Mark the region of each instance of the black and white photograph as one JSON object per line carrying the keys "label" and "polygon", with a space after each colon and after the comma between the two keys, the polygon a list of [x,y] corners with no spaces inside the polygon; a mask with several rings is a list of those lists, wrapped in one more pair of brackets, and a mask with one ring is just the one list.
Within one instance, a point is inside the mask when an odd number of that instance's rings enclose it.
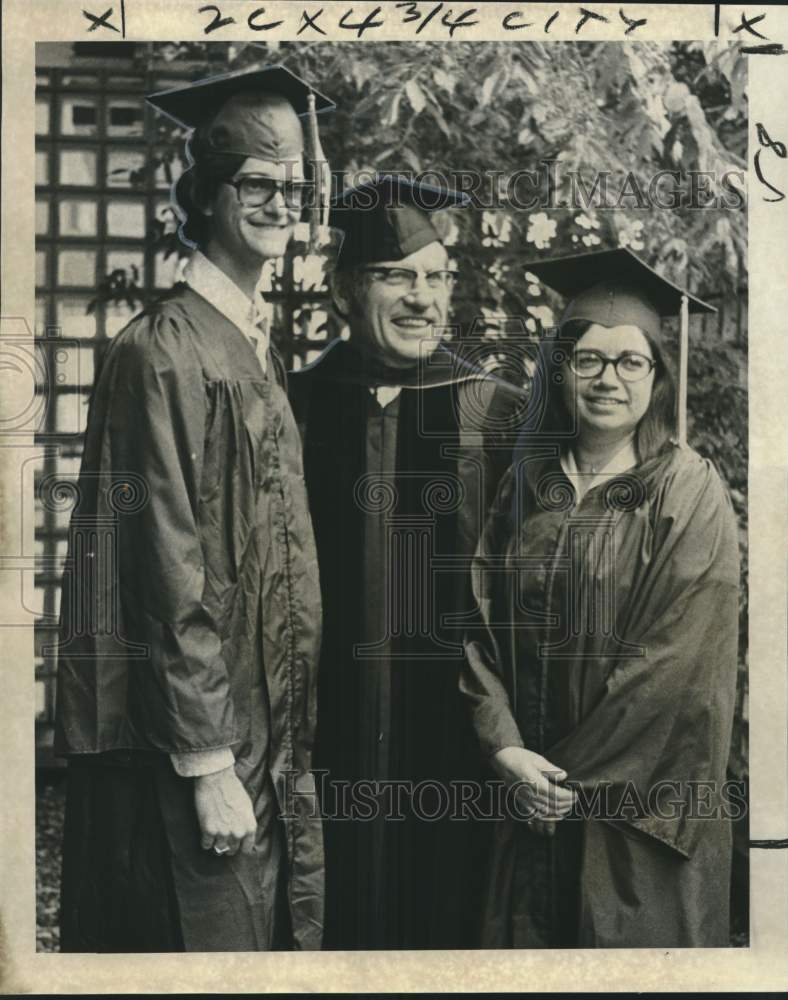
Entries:
{"label": "black and white photograph", "polygon": [[[23,501],[34,561],[17,576],[15,602],[0,625],[31,627],[34,717],[16,721],[34,742],[35,955],[81,956],[246,953],[407,953],[507,962],[549,950],[679,955],[686,949],[748,954],[758,943],[751,914],[753,855],[778,856],[782,835],[752,831],[751,804],[767,787],[760,770],[750,785],[750,668],[750,595],[764,592],[750,540],[771,528],[752,512],[752,406],[760,405],[751,354],[753,200],[780,204],[786,136],[750,117],[750,89],[756,39],[748,28],[698,40],[639,40],[635,7],[508,4],[504,35],[459,30],[472,15],[430,4],[380,4],[380,17],[443,19],[446,40],[386,40],[359,7],[354,38],[311,30],[277,40],[272,9],[228,3],[199,14],[216,25],[176,40],[133,40],[128,2],[121,38],[119,13],[82,12],[93,28],[67,40],[35,39],[35,137],[33,354],[8,353],[10,378],[32,380],[36,390],[22,417],[3,418],[16,451],[2,478]],[[610,16],[625,22],[618,40],[594,40],[593,28]],[[242,9],[253,34],[217,23]],[[548,6],[573,27],[553,39]],[[772,382],[760,391],[780,407]]]}

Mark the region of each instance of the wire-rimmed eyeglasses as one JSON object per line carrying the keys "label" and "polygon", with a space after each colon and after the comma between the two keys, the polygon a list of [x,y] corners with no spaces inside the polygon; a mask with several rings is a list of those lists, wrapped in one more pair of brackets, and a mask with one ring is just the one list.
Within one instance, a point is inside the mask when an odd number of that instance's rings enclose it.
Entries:
{"label": "wire-rimmed eyeglasses", "polygon": [[427,272],[404,267],[368,266],[360,269],[365,273],[369,273],[390,287],[406,289],[411,292],[415,289],[418,279],[423,276],[429,288],[450,290],[453,286],[457,276],[457,272],[449,269],[439,269]]}

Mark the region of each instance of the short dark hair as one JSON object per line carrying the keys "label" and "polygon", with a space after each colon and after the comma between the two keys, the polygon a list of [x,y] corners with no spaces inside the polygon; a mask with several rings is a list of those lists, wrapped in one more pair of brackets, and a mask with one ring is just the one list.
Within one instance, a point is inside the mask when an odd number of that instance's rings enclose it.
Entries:
{"label": "short dark hair", "polygon": [[210,217],[204,214],[202,208],[212,202],[215,198],[220,184],[234,176],[246,160],[246,156],[229,154],[216,155],[209,160],[197,162],[183,174],[176,185],[175,196],[183,220],[180,230],[181,236],[187,241],[199,247],[204,245],[210,237]]}
{"label": "short dark hair", "polygon": [[[562,327],[556,337],[546,339],[542,342],[529,422],[529,426],[547,438],[559,438],[562,448],[566,448],[566,436],[571,429],[570,416],[564,403],[561,378],[557,377],[565,359],[565,353],[559,349],[564,343],[576,344],[593,323],[583,320],[570,320]],[[651,398],[646,412],[637,426],[635,440],[639,461],[644,462],[660,454],[670,441],[674,431],[676,396],[675,380],[670,366],[659,344],[642,329],[656,362]]]}

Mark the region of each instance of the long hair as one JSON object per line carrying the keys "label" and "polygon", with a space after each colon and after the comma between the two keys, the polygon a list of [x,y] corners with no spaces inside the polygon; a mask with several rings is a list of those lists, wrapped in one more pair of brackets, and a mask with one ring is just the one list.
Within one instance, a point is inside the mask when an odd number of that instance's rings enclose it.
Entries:
{"label": "long hair", "polygon": [[[572,421],[563,399],[561,369],[566,359],[567,348],[572,349],[593,323],[583,320],[571,320],[562,327],[556,337],[547,337],[542,343],[530,409],[527,420],[529,434],[536,432],[547,441],[558,442],[563,450],[568,447],[572,430]],[[676,393],[674,376],[664,353],[654,338],[642,331],[648,342],[656,362],[651,397],[648,408],[636,428],[635,443],[640,463],[659,455],[669,442],[674,432]]]}
{"label": "long hair", "polygon": [[203,208],[212,203],[222,182],[230,179],[235,175],[247,158],[246,156],[231,154],[217,154],[196,162],[180,176],[174,190],[174,199],[182,222],[179,233],[184,242],[199,247],[204,246],[210,237],[211,227],[210,217],[204,214]]}

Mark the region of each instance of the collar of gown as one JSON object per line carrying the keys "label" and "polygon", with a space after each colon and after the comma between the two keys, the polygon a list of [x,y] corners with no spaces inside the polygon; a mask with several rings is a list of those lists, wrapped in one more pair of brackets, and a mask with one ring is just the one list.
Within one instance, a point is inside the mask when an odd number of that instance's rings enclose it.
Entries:
{"label": "collar of gown", "polygon": [[200,251],[195,250],[186,266],[184,273],[184,280],[191,288],[205,299],[248,337],[260,337],[260,331],[254,327],[255,312],[254,304],[229,277]]}
{"label": "collar of gown", "polygon": [[443,344],[439,345],[427,361],[408,368],[392,368],[363,355],[349,342],[338,339],[327,346],[317,359],[299,370],[310,371],[317,377],[332,381],[360,385],[372,388],[384,386],[403,388],[427,388],[453,384],[471,379],[485,379],[490,377],[488,373],[461,358]]}
{"label": "collar of gown", "polygon": [[569,448],[560,458],[560,463],[563,470],[575,489],[579,502],[590,489],[614,477],[635,467],[638,463],[634,440],[628,442],[626,446],[614,454],[606,464],[594,473],[582,473],[578,468],[573,451]]}

